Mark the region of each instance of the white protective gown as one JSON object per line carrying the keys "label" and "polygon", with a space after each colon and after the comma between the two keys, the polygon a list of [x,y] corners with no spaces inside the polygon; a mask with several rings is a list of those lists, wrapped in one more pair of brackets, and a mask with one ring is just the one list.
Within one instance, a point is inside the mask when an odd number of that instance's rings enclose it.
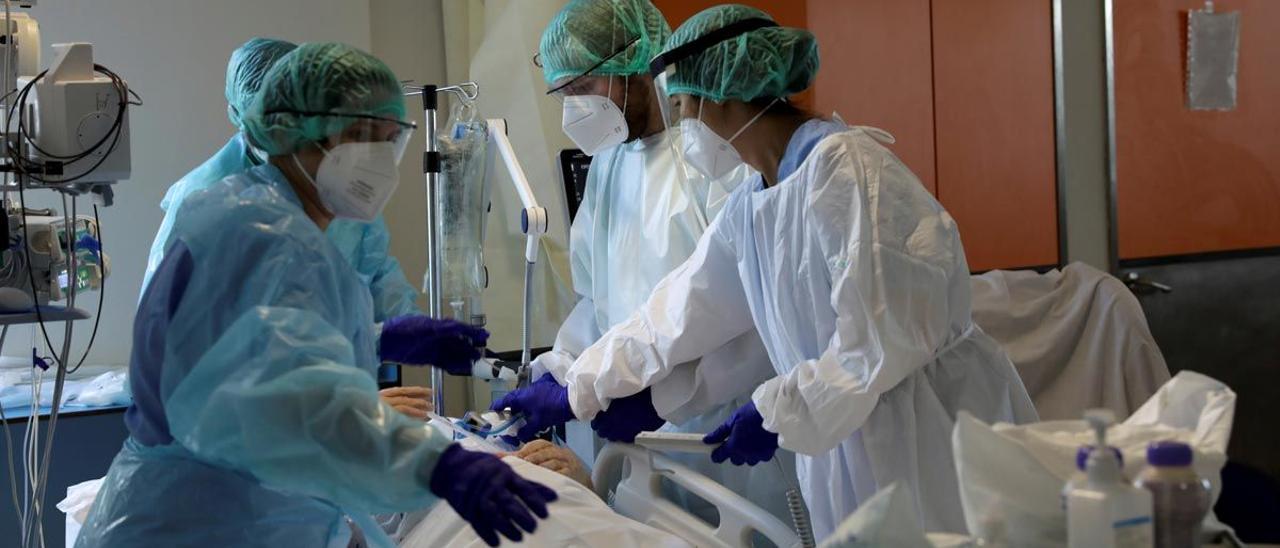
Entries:
{"label": "white protective gown", "polygon": [[781,447],[798,452],[797,471],[818,539],[824,538],[863,501],[896,480],[911,491],[926,531],[965,531],[950,443],[951,430],[958,410],[966,410],[985,421],[1028,422],[1037,417],[1024,387],[1002,349],[973,324],[970,315],[969,273],[955,222],[903,164],[876,140],[878,130],[856,128],[823,137],[792,174],[770,189],[758,182],[734,193],[689,260],[664,279],[637,313],[620,323],[583,354],[566,375],[571,404],[578,419],[590,419],[612,399],[626,396],[667,377],[674,367],[754,328],[760,333],[778,374],[753,392],[766,429],[778,433]]}
{"label": "white protective gown", "polygon": [[[548,370],[560,381],[575,359],[610,327],[628,317],[643,305],[656,284],[692,254],[699,240],[732,191],[755,175],[746,165],[719,180],[710,182],[691,171],[678,174],[672,139],[678,139],[678,130],[674,130],[608,149],[593,158],[584,195],[571,229],[571,274],[579,300],[559,332],[554,349],[535,360],[535,377]],[[755,330],[745,329],[701,355],[691,357],[651,390],[656,411],[669,423],[667,430],[708,433],[750,398],[751,390],[775,374],[765,349]],[[775,464],[749,469],[712,463],[702,455],[679,460],[748,499],[757,501],[781,519],[787,519],[784,491],[796,482],[789,456],[780,460],[782,468]]]}

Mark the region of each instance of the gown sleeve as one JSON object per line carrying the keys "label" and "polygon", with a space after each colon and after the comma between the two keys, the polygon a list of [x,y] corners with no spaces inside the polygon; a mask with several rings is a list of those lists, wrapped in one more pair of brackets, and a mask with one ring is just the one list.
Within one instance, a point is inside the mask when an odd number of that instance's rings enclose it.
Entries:
{"label": "gown sleeve", "polygon": [[576,360],[565,376],[571,406],[579,420],[590,420],[601,410],[607,409],[611,400],[635,394],[667,377],[676,366],[696,359],[720,347],[753,328],[750,310],[738,273],[736,255],[731,234],[733,207],[732,202],[717,218],[702,237],[690,258],[660,281],[646,302],[626,320],[614,326]]}

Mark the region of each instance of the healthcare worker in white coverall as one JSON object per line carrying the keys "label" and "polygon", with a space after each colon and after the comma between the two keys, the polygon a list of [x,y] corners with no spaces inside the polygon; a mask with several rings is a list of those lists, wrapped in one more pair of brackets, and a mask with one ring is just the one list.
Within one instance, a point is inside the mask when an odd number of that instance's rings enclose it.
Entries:
{"label": "healthcare worker in white coverall", "polygon": [[[679,130],[667,130],[647,66],[671,32],[663,16],[649,0],[575,0],[563,8],[548,25],[541,39],[538,60],[552,95],[563,103],[564,131],[592,159],[583,200],[572,226],[570,246],[573,284],[580,299],[559,332],[553,350],[535,361],[536,373],[549,372],[560,381],[579,354],[614,325],[626,319],[643,304],[657,283],[692,254],[698,241],[734,189],[754,174],[745,164],[718,178],[707,178],[685,168],[674,153]],[[759,336],[751,328],[726,341],[697,361],[673,367],[675,373],[650,388],[618,401],[591,424],[603,439],[631,442],[640,431],[658,429],[667,421],[669,430],[707,433],[725,420],[736,408],[749,401],[751,389],[774,374]],[[682,461],[743,496],[759,502],[781,519],[787,519],[784,491],[795,484],[793,459],[787,454],[776,463],[749,469],[713,463],[692,455]],[[710,509],[694,498],[676,497],[699,516]]]}
{"label": "healthcare worker in white coverall", "polygon": [[670,376],[674,368],[755,328],[761,335],[777,375],[755,389],[752,399],[704,441],[718,445],[711,458],[758,465],[781,447],[795,451],[801,486],[819,539],[829,536],[838,524],[878,490],[896,481],[912,492],[925,531],[965,531],[950,443],[954,418],[962,409],[985,421],[1030,422],[1037,416],[1015,369],[998,345],[973,324],[970,313],[969,272],[955,222],[899,159],[882,145],[892,139],[880,130],[850,126],[799,111],[784,99],[810,86],[818,66],[817,44],[810,32],[778,26],[766,13],[737,4],[702,11],[675,31],[651,69],[682,120],[684,159],[711,177],[746,162],[762,175],[734,192],[689,259],[660,282],[647,302],[581,354],[563,377],[567,387],[538,382],[507,397],[506,405],[524,413],[535,427],[571,419],[590,420],[616,403]]}

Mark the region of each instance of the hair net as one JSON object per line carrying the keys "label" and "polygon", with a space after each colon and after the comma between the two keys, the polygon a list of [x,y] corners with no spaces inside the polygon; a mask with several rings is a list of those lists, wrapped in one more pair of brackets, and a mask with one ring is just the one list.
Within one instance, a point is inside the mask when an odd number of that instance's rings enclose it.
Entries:
{"label": "hair net", "polygon": [[[757,99],[785,97],[802,91],[810,86],[820,65],[816,38],[808,31],[784,26],[757,29],[719,43],[676,63],[674,73],[668,76],[667,93],[671,95],[685,93],[719,102],[729,99],[752,101]],[[766,12],[742,5],[721,5],[699,12],[678,28],[665,44],[668,51],[734,22],[754,18],[773,19]]]}
{"label": "hair net", "polygon": [[296,48],[296,44],[281,40],[262,38],[253,38],[235,50],[232,54],[227,66],[225,86],[225,95],[228,105],[228,117],[235,126],[242,127],[241,117],[249,110],[252,101],[262,83],[264,76],[277,60]]}
{"label": "hair net", "polygon": [[289,154],[301,149],[302,145],[320,141],[343,130],[357,119],[347,115],[373,116],[403,121],[405,108],[401,85],[395,75],[384,63],[368,53],[348,45],[336,43],[310,43],[302,45],[279,60],[268,72],[248,114],[244,116],[244,128],[253,143],[271,155]]}
{"label": "hair net", "polygon": [[542,35],[539,48],[540,60],[547,85],[553,85],[564,78],[579,76],[635,39],[634,44],[591,71],[591,75],[632,75],[645,73],[650,60],[660,52],[671,31],[661,12],[648,0],[573,0],[555,16]]}

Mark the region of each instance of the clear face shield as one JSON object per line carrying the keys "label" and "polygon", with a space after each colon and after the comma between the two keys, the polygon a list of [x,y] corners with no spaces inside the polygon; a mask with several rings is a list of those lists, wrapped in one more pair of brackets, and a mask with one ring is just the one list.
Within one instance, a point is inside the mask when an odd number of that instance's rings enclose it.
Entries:
{"label": "clear face shield", "polygon": [[347,122],[341,131],[330,135],[322,141],[310,143],[324,155],[313,175],[303,166],[296,153],[291,155],[294,164],[318,191],[320,200],[324,206],[334,217],[368,222],[374,220],[382,211],[399,182],[398,168],[416,125],[397,119],[373,115],[325,112],[276,111],[267,114],[288,112],[297,116],[336,118]]}
{"label": "clear face shield", "polygon": [[[681,95],[670,94],[669,82],[681,67],[683,62],[721,43],[752,31],[764,28],[777,27],[777,23],[769,19],[753,18],[734,22],[655,56],[649,63],[649,73],[653,79],[657,101],[661,110],[663,120],[668,129],[679,126],[681,117],[680,106]],[[683,70],[693,70],[688,67]]]}
{"label": "clear face shield", "polygon": [[668,95],[668,89],[667,84],[669,76],[674,73],[675,67],[671,66],[657,74],[653,76],[653,82],[655,99],[659,107],[664,126],[668,130],[679,125],[680,114],[678,101],[676,97]]}
{"label": "clear face shield", "polygon": [[417,127],[416,123],[382,116],[363,114],[307,111],[282,109],[266,112],[266,116],[277,114],[290,114],[301,117],[316,117],[346,119],[350,122],[343,130],[326,138],[327,146],[331,147],[346,143],[389,143],[397,166],[401,161],[413,134]]}
{"label": "clear face shield", "polygon": [[389,143],[394,157],[394,162],[398,166],[403,158],[413,134],[417,127],[415,123],[396,119],[369,115],[347,114],[326,114],[335,117],[352,118],[354,121],[335,137],[331,137],[332,144],[347,143]]}

